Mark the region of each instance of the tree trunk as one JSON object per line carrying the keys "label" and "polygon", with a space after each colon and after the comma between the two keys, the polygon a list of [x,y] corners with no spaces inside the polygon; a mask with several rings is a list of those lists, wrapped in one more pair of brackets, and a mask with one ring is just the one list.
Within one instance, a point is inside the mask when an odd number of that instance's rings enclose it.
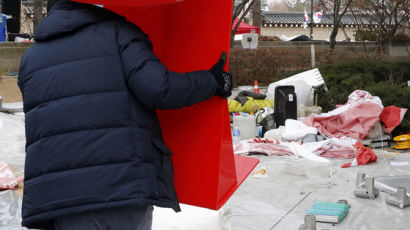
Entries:
{"label": "tree trunk", "polygon": [[255,0],[252,9],[252,22],[253,26],[259,27],[258,28],[260,32],[261,26],[261,0]]}
{"label": "tree trunk", "polygon": [[[255,0],[248,0],[250,1],[242,0],[245,2],[243,2],[244,4],[241,10],[241,11],[243,10],[240,17],[238,19],[238,21],[236,25],[234,25],[232,26],[235,28],[231,29],[231,40],[230,45],[231,49],[233,47],[234,37],[239,26],[241,21],[245,18],[246,15],[252,7],[255,2]],[[232,23],[234,22],[235,18],[239,16],[241,14],[238,12],[237,16],[235,13],[233,16]],[[245,3],[246,3],[250,4],[245,8]]]}
{"label": "tree trunk", "polygon": [[333,49],[335,48],[336,44],[336,35],[337,37],[339,27],[338,24],[335,24],[332,30],[329,40],[330,44],[330,48]]}
{"label": "tree trunk", "polygon": [[34,0],[33,15],[33,32],[35,32],[39,24],[43,18],[42,8],[43,6],[43,0]]}
{"label": "tree trunk", "polygon": [[235,35],[236,31],[237,30],[232,30],[231,33],[230,44],[230,48],[233,48]]}

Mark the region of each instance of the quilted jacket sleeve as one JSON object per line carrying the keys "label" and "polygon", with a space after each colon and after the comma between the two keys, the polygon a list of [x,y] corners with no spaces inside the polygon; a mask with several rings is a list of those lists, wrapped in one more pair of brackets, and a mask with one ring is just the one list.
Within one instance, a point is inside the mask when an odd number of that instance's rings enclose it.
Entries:
{"label": "quilted jacket sleeve", "polygon": [[217,87],[217,83],[212,74],[208,71],[199,71],[184,73],[178,73],[170,71],[164,66],[154,54],[152,50],[152,45],[147,36],[134,24],[128,22],[118,25],[117,38],[118,46],[124,70],[129,87],[138,100],[149,108],[158,109],[174,109],[192,105],[210,98],[214,93]]}

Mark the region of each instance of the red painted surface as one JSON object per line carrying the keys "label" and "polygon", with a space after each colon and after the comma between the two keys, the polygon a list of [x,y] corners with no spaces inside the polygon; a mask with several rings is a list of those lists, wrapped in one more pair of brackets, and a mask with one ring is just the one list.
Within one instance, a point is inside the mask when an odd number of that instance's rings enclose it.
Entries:
{"label": "red painted surface", "polygon": [[[258,160],[253,158],[239,157],[234,157],[232,145],[228,107],[227,100],[219,97],[212,97],[211,99],[196,105],[177,110],[158,111],[160,121],[166,143],[174,153],[173,160],[175,171],[175,185],[180,202],[213,209],[219,209],[233,193],[257,164]],[[219,58],[222,51],[229,52],[232,6],[232,0],[190,0],[180,1],[162,0],[130,1],[123,0],[107,1],[77,0],[83,2],[101,4],[105,7],[125,16],[140,27],[144,32],[148,34],[154,46],[154,52],[171,71],[184,72],[199,70],[208,70]],[[144,4],[154,4],[149,7]],[[162,2],[169,4],[155,4]]]}

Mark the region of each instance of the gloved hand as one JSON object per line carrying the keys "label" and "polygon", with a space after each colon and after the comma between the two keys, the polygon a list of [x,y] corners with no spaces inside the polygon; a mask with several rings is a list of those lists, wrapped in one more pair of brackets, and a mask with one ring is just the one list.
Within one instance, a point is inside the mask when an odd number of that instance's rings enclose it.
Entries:
{"label": "gloved hand", "polygon": [[218,84],[218,86],[216,90],[215,95],[225,98],[227,98],[232,95],[233,83],[233,77],[232,73],[226,72],[225,72],[223,68],[226,62],[227,56],[226,52],[223,52],[218,62],[209,70],[211,74],[213,74]]}

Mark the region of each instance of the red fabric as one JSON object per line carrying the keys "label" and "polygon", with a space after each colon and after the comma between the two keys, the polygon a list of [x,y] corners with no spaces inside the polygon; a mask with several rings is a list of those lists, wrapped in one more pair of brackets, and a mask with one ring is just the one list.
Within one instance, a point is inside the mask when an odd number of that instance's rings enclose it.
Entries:
{"label": "red fabric", "polygon": [[325,151],[324,153],[320,154],[320,156],[330,158],[331,158],[350,159],[355,157],[353,149],[343,146],[339,147],[333,147],[330,149]]}
{"label": "red fabric", "polygon": [[19,182],[23,181],[23,177],[19,177],[14,174],[11,169],[10,166],[2,162],[0,162],[0,191],[4,189],[15,189],[18,185]]}
{"label": "red fabric", "polygon": [[[374,153],[372,149],[364,146],[361,142],[358,141],[354,146],[356,151],[356,160],[358,165],[365,165],[371,162],[373,162],[377,161],[377,157]],[[348,163],[341,166],[343,168],[350,167],[352,163]]]}
{"label": "red fabric", "polygon": [[364,139],[367,137],[374,126],[379,120],[380,115],[383,109],[382,103],[379,97],[373,96],[368,92],[361,90],[356,90],[349,95],[347,103],[339,107],[332,111],[318,115],[313,114],[305,119],[303,122],[305,125],[314,127],[318,129],[320,133],[329,137],[337,137],[348,136],[355,139]]}
{"label": "red fabric", "polygon": [[374,153],[372,149],[364,146],[361,142],[357,142],[354,146],[357,151],[357,159],[358,165],[364,165],[370,162],[374,162],[377,161],[377,157]]}
{"label": "red fabric", "polygon": [[350,167],[352,163],[347,163],[345,164],[344,164],[340,167],[342,168],[346,168]]}
{"label": "red fabric", "polygon": [[[237,34],[251,33],[252,31],[253,29],[254,31],[254,33],[260,34],[259,28],[255,26],[250,25],[242,21],[239,25],[237,30],[236,33]],[[232,24],[232,29],[234,29],[239,19],[237,17],[234,21],[233,26]]]}
{"label": "red fabric", "polygon": [[401,123],[400,116],[401,109],[395,106],[388,106],[387,108],[386,106],[381,114],[380,119],[384,124],[386,128],[396,127],[397,126]]}
{"label": "red fabric", "polygon": [[340,114],[337,114],[333,116],[324,117],[314,116],[309,116],[304,120],[304,124],[317,128],[321,133],[329,137],[338,137],[347,136],[351,137],[355,139],[365,139],[369,134],[373,127],[379,120],[379,116],[382,110],[379,105],[372,103],[365,102],[357,105],[350,108],[346,111]]}
{"label": "red fabric", "polygon": [[385,108],[384,109],[380,117],[380,119],[383,123],[384,125],[383,129],[384,133],[390,134],[397,126],[399,126],[404,117],[404,116],[407,111],[407,109],[399,108],[395,106],[389,106]]}

